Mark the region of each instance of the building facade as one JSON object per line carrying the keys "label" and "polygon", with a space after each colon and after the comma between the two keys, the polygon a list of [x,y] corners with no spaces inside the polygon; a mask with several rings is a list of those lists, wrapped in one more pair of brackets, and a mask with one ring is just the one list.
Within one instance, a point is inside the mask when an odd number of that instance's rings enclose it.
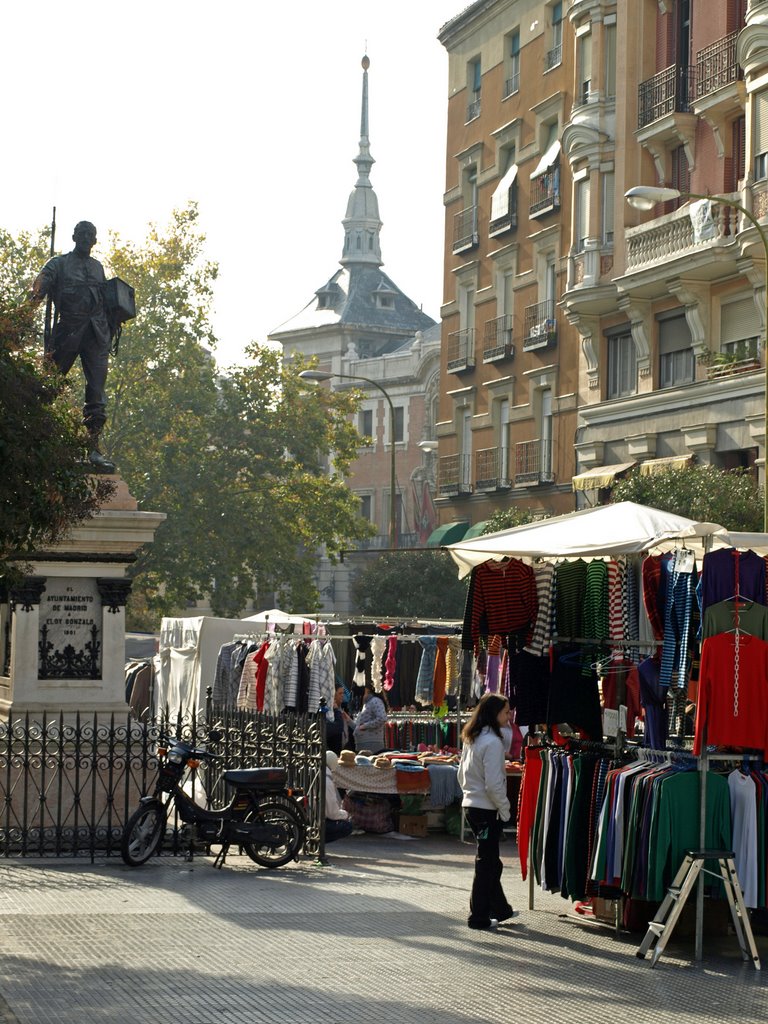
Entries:
{"label": "building facade", "polygon": [[[440,327],[382,271],[378,199],[370,181],[372,163],[368,131],[368,57],[363,59],[361,133],[356,163],[358,174],[343,220],[343,240],[340,267],[320,286],[301,311],[272,332],[268,339],[282,346],[286,362],[295,354],[316,359],[318,368],[333,375],[328,384],[335,389],[353,388],[365,394],[358,415],[358,431],[371,442],[361,447],[347,483],[359,497],[361,514],[376,527],[376,535],[334,566],[324,556],[319,562],[318,581],[324,611],[352,612],[349,588],[353,574],[369,553],[390,547],[391,510],[394,506],[396,547],[421,546],[435,527],[434,490],[434,457],[418,443],[435,435],[439,391]],[[394,458],[396,500],[391,504],[391,482]],[[393,438],[389,401],[395,418]]]}
{"label": "building facade", "polygon": [[[572,246],[563,310],[581,334],[582,363],[576,485],[592,503],[599,492],[590,485],[590,470],[604,485],[623,467],[640,461],[644,472],[694,461],[726,469],[745,467],[764,478],[765,422],[764,369],[766,249],[758,231],[731,204],[696,203],[684,196],[639,213],[624,201],[624,192],[636,186],[664,186],[686,193],[720,196],[745,208],[762,221],[767,213],[768,163],[762,154],[768,143],[768,3],[733,0],[655,0],[615,5],[582,1],[571,4],[569,14],[577,39],[591,37],[593,55],[606,45],[607,32],[615,34],[616,65],[626,72],[616,78],[614,131],[601,138],[596,125],[574,125],[566,142],[570,158],[585,157],[587,190],[599,200],[590,206],[583,252]],[[600,208],[610,203],[612,190],[613,249],[610,276],[598,274],[607,253],[601,248]],[[592,154],[598,146],[606,167],[613,161],[613,184],[606,183]]]}
{"label": "building facade", "polygon": [[442,27],[439,37],[450,57],[445,205],[446,221],[440,421],[438,425],[439,459],[437,501],[441,523],[461,519],[475,525],[512,502],[548,515],[571,509],[579,375],[578,333],[561,310],[570,249],[573,208],[570,172],[562,141],[576,105],[573,34],[564,3],[544,3],[539,0],[480,0]]}
{"label": "building facade", "polygon": [[[768,214],[768,8],[767,0],[571,0],[567,3],[526,0],[480,0],[443,27],[439,35],[449,54],[445,272],[439,449],[438,505],[441,521],[463,517],[472,522],[512,503],[553,513],[606,499],[612,481],[640,462],[644,473],[693,461],[726,469],[745,467],[764,480],[766,241],[733,202],[763,222]],[[634,186],[663,186],[684,194],[642,213],[628,205],[623,195]],[[721,197],[725,203],[696,203],[690,194]]]}

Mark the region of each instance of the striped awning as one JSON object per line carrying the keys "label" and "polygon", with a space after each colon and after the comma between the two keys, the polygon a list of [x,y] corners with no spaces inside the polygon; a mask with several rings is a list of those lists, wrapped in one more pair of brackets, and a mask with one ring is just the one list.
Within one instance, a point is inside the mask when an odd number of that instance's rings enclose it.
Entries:
{"label": "striped awning", "polygon": [[460,522],[452,522],[439,526],[431,533],[426,542],[426,546],[431,547],[440,547],[444,545],[457,542],[463,539],[470,525],[465,521]]}
{"label": "striped awning", "polygon": [[591,468],[571,478],[573,489],[583,491],[608,487],[612,486],[617,476],[633,467],[637,463],[631,462]]}
{"label": "striped awning", "polygon": [[640,474],[646,476],[655,475],[664,471],[684,468],[691,463],[692,458],[692,454],[688,454],[654,459],[641,462],[639,468]]}

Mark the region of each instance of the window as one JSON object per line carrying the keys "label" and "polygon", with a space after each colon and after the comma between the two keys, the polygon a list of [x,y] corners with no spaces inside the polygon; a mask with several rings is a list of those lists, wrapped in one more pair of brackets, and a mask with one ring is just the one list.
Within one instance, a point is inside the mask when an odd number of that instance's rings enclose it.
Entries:
{"label": "window", "polygon": [[738,361],[747,360],[758,361],[760,354],[760,343],[761,331],[759,314],[753,298],[749,295],[724,304],[721,308],[721,353]]}
{"label": "window", "polygon": [[472,440],[471,421],[472,423],[472,411],[468,408],[463,408],[461,415],[461,451],[459,473],[459,479],[460,489],[465,491],[469,489],[471,478]]}
{"label": "window", "polygon": [[373,437],[373,412],[370,408],[365,410],[360,410],[358,414],[358,432],[365,437]]}
{"label": "window", "polygon": [[509,478],[510,424],[510,403],[508,399],[504,399],[499,402],[498,449],[498,460],[497,477],[500,484],[507,485]]}
{"label": "window", "polygon": [[574,248],[577,253],[584,250],[589,231],[590,207],[590,178],[586,178],[575,183],[574,238]]}
{"label": "window", "polygon": [[635,347],[630,333],[624,333],[607,338],[607,359],[608,369],[607,398],[617,398],[634,394],[637,388],[637,372]]}
{"label": "window", "polygon": [[[682,192],[690,192],[690,171],[684,146],[679,146],[671,151],[671,187]],[[667,205],[669,211],[679,208],[684,203],[687,201],[685,197],[681,197],[671,201]]]}
{"label": "window", "polygon": [[360,495],[360,514],[362,518],[369,522],[373,522],[373,496],[369,494],[364,495]]}
{"label": "window", "polygon": [[671,317],[659,320],[659,387],[664,388],[682,385],[693,382],[695,378],[695,362],[690,332],[684,315],[674,313]]}
{"label": "window", "polygon": [[603,173],[602,178],[602,208],[601,212],[602,234],[602,240],[604,245],[608,245],[613,244],[614,238],[614,211],[615,189],[615,176],[613,171]]}
{"label": "window", "polygon": [[754,130],[755,137],[754,150],[754,176],[757,181],[768,177],[768,89],[754,94],[754,109],[755,113]]}
{"label": "window", "polygon": [[605,71],[605,83],[604,88],[606,99],[614,99],[616,94],[616,23],[604,25],[604,49]]}
{"label": "window", "polygon": [[575,99],[576,104],[588,104],[592,86],[592,36],[590,31],[578,37],[578,76],[577,91]]}
{"label": "window", "polygon": [[552,411],[552,392],[549,387],[541,390],[540,401],[540,479],[545,480],[552,479],[552,468],[553,420]]}
{"label": "window", "polygon": [[731,192],[738,191],[740,181],[745,175],[745,117],[742,115],[731,124],[731,157],[726,162],[726,191]]}
{"label": "window", "polygon": [[551,33],[550,31],[551,44],[545,58],[545,72],[560,64],[562,60],[562,2],[556,2],[550,6],[551,16]]}
{"label": "window", "polygon": [[515,29],[508,37],[508,67],[504,90],[504,98],[505,98],[518,92],[520,87],[520,37],[519,30]]}
{"label": "window", "polygon": [[466,121],[468,122],[476,118],[480,115],[481,82],[482,70],[479,56],[468,64],[468,91],[469,95]]}
{"label": "window", "polygon": [[395,443],[402,443],[404,440],[404,407],[400,406],[394,406],[394,417]]}

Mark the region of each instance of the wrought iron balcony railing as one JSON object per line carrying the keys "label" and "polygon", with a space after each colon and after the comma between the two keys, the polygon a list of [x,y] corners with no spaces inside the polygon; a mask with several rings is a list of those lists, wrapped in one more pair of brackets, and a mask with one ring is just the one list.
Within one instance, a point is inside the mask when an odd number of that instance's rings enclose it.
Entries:
{"label": "wrought iron balcony railing", "polygon": [[447,370],[454,373],[473,368],[475,364],[475,328],[470,328],[449,333],[447,341]]}
{"label": "wrought iron balcony railing", "polygon": [[695,68],[674,64],[638,85],[638,129],[642,129],[659,119],[671,113],[687,113],[691,111],[691,101],[694,95]]}
{"label": "wrought iron balcony railing", "polygon": [[472,248],[478,244],[478,207],[474,205],[464,209],[454,217],[454,229],[452,250],[454,254]]}
{"label": "wrought iron balcony railing", "polygon": [[504,314],[485,322],[483,340],[483,362],[487,363],[514,357],[514,347],[512,341],[512,335],[513,323],[511,314]]}
{"label": "wrought iron balcony railing", "polygon": [[726,85],[743,78],[743,71],[737,61],[737,30],[698,52],[696,64],[696,98],[705,96]]}
{"label": "wrought iron balcony railing", "polygon": [[550,483],[554,480],[552,464],[552,440],[537,439],[530,441],[516,443],[515,448],[515,484]]}
{"label": "wrought iron balcony railing", "polygon": [[512,485],[509,476],[509,450],[504,447],[477,450],[475,457],[475,490],[490,490],[507,489]]}
{"label": "wrought iron balcony railing", "polygon": [[545,55],[545,72],[550,70],[558,65],[562,62],[562,43],[549,49]]}
{"label": "wrought iron balcony railing", "polygon": [[554,345],[557,338],[557,331],[555,315],[554,300],[545,300],[545,301],[526,307],[524,311],[524,327],[523,350],[529,351]]}
{"label": "wrought iron balcony railing", "polygon": [[471,454],[457,454],[439,457],[438,468],[438,491],[440,495],[446,496],[462,494],[468,494],[472,492],[471,477]]}

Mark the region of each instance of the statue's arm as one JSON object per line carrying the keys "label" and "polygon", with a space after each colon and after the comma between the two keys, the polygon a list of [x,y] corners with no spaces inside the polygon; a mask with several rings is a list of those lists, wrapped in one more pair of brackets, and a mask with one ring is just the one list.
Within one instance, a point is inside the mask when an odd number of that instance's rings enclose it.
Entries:
{"label": "statue's arm", "polygon": [[46,296],[52,293],[57,277],[57,267],[54,260],[50,260],[42,269],[33,283],[29,296],[31,302],[36,305],[43,301]]}

